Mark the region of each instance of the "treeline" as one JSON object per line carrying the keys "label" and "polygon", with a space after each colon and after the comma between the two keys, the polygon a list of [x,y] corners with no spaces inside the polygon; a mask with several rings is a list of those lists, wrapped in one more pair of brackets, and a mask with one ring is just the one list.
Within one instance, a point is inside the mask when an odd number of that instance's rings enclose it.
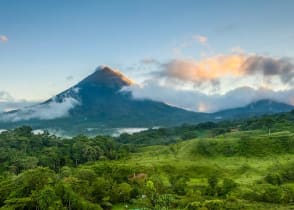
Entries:
{"label": "treeline", "polygon": [[247,200],[252,201],[258,202],[279,203],[293,203],[294,197],[294,189],[293,185],[294,179],[294,162],[291,161],[286,164],[278,164],[273,166],[269,168],[268,172],[263,179],[258,181],[255,185],[245,191],[240,192],[240,196]]}
{"label": "treeline", "polygon": [[243,133],[237,138],[233,138],[229,136],[226,139],[225,137],[213,139],[202,139],[197,142],[192,151],[196,155],[200,155],[212,157],[215,156],[261,156],[265,156],[277,154],[294,154],[294,133],[282,132],[280,134],[270,135],[259,135],[255,136],[254,133],[249,134]]}
{"label": "treeline", "polygon": [[143,145],[163,145],[177,143],[175,142],[201,137],[213,137],[227,133],[235,131],[262,130],[264,133],[281,131],[286,130],[294,130],[294,109],[292,112],[273,115],[267,115],[260,117],[256,117],[248,119],[242,120],[231,121],[211,122],[200,123],[196,125],[185,124],[181,126],[177,127],[167,128],[151,129],[144,131],[138,133],[130,134],[125,133],[116,138],[117,142],[123,143]]}
{"label": "treeline", "polygon": [[[262,202],[262,205],[290,205],[294,199],[294,163],[289,161],[268,166],[265,171],[251,180],[250,184],[236,181],[236,177],[245,176],[251,169],[249,165],[241,165],[234,169],[226,170],[215,165],[203,164],[197,165],[197,155],[211,159],[216,160],[221,156],[227,157],[236,156],[258,159],[259,157],[283,154],[294,154],[294,139],[293,132],[294,112],[270,116],[265,116],[236,122],[204,123],[196,125],[185,125],[174,128],[155,129],[131,135],[124,134],[119,137],[99,136],[92,138],[80,135],[72,139],[60,138],[46,132],[42,134],[33,134],[32,128],[26,126],[0,133],[0,210],[7,210],[41,210],[49,209],[92,210],[111,209],[118,204],[123,209],[130,209],[128,205],[138,208],[155,210],[168,209],[185,209],[189,210],[204,209],[212,210],[227,209],[260,209],[255,202]],[[164,161],[154,161],[153,152],[132,155],[129,160],[130,153],[142,151],[136,149],[138,145],[167,144],[176,143],[166,147],[160,146],[158,151]],[[181,155],[171,155],[184,151],[188,158],[181,162]],[[180,143],[178,141],[200,137],[199,140]],[[137,159],[132,158],[137,155]]]}
{"label": "treeline", "polygon": [[[105,162],[105,163],[93,164],[76,168],[69,167],[65,166],[61,168],[60,172],[56,172],[48,168],[40,167],[27,170],[17,175],[3,174],[0,178],[0,210],[12,210],[37,209],[44,210],[49,209],[62,210],[66,209],[77,210],[104,210],[112,209],[114,205],[121,204],[121,209],[128,209],[128,204],[139,208],[156,210],[167,209],[175,209],[198,210],[203,209],[212,210],[233,209],[231,210],[248,209],[259,209],[254,202],[259,202],[273,204],[290,204],[294,198],[294,189],[292,184],[294,180],[294,166],[293,162],[273,168],[270,168],[268,174],[256,181],[254,185],[245,187],[235,182],[232,178],[234,176],[229,177],[227,172],[210,166],[206,166],[206,170],[201,171],[202,182],[191,185],[189,183],[191,176],[195,175],[194,170],[199,171],[203,167],[191,166],[182,170],[171,163],[163,166],[157,166],[156,172],[152,167],[136,166],[129,163],[118,163]],[[142,171],[148,171],[148,174],[142,173]]]}
{"label": "treeline", "polygon": [[48,168],[39,167],[27,170],[16,176],[3,176],[0,180],[0,209],[38,209],[42,210],[51,209],[91,210],[112,209],[113,204],[125,204],[121,209],[126,209],[128,204],[136,205],[138,208],[162,210],[163,209],[197,209],[202,206],[212,210],[215,206],[223,208],[228,205],[238,209],[241,204],[222,200],[231,192],[237,188],[237,184],[232,180],[227,178],[223,179],[212,174],[207,180],[207,185],[201,187],[195,191],[195,189],[187,184],[189,177],[178,170],[174,167],[174,173],[169,173],[162,177],[155,173],[131,175],[138,170],[143,170],[143,168],[132,169],[125,166],[109,165],[92,166],[77,168],[63,167],[58,174]]}
{"label": "treeline", "polygon": [[71,139],[66,139],[57,137],[46,132],[45,133],[36,135],[32,133],[32,127],[24,126],[0,134],[0,171],[9,171],[16,174],[20,173],[23,170],[34,168],[37,166],[43,166],[58,171],[64,166],[78,166],[78,165],[89,161],[106,160],[115,160],[127,156],[130,151],[135,148],[128,145],[123,145],[116,142],[111,137],[103,136],[98,136],[94,138],[89,138],[82,135],[77,136]]}
{"label": "treeline", "polygon": [[205,122],[207,123],[202,123],[195,125],[183,124],[182,126],[170,128],[159,128],[151,129],[137,133],[131,134],[124,133],[115,139],[121,143],[137,144],[144,145],[159,145],[159,144],[163,145],[175,143],[182,140],[186,140],[206,136],[214,136],[225,133],[230,131],[230,123],[228,122],[217,123],[211,122]]}

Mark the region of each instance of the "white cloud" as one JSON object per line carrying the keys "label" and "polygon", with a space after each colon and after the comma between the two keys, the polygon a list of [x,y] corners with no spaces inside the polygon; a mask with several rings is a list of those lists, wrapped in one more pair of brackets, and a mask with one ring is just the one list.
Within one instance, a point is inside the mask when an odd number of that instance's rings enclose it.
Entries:
{"label": "white cloud", "polygon": [[0,102],[6,102],[14,100],[13,99],[13,98],[8,92],[4,91],[0,91]]}
{"label": "white cloud", "polygon": [[208,38],[206,36],[200,35],[196,35],[192,37],[192,40],[194,40],[203,45],[204,45],[208,42]]}
{"label": "white cloud", "polygon": [[0,35],[0,42],[4,42],[2,43],[8,42],[8,37],[4,35]]}
{"label": "white cloud", "polygon": [[257,89],[263,87],[276,90],[283,90],[293,88],[294,82],[294,64],[293,59],[287,58],[281,58],[266,56],[262,56],[243,53],[234,53],[226,55],[219,55],[203,58],[198,60],[192,59],[174,59],[167,62],[160,62],[152,58],[153,63],[156,64],[157,71],[153,71],[152,79],[160,79],[165,81],[165,83],[173,83],[175,86],[192,85],[194,89],[207,93],[217,92],[222,94],[237,87],[248,86]]}
{"label": "white cloud", "polygon": [[150,99],[158,101],[162,101],[168,104],[190,110],[202,112],[213,112],[225,109],[239,107],[243,106],[257,100],[266,99],[270,99],[294,105],[294,89],[287,90],[281,91],[275,91],[270,89],[266,89],[262,88],[256,89],[248,87],[242,87],[234,89],[224,94],[207,94],[194,90],[188,90],[178,89],[168,86],[160,84],[160,82],[156,80],[148,80],[142,86],[134,85],[124,89],[132,92],[133,97],[136,99]]}
{"label": "white cloud", "polygon": [[81,103],[77,100],[71,97],[67,97],[62,99],[62,102],[58,101],[54,98],[50,101],[47,103],[39,104],[27,107],[25,107],[15,112],[9,113],[5,113],[0,116],[0,120],[3,121],[9,121],[14,122],[24,120],[38,119],[43,120],[48,120],[67,116],[69,115],[69,111],[76,106],[80,104]]}
{"label": "white cloud", "polygon": [[0,91],[0,113],[2,112],[6,112],[14,110],[17,110],[26,107],[31,106],[39,102],[34,101],[32,101],[22,100],[16,99],[9,94],[8,92],[4,91]]}
{"label": "white cloud", "polygon": [[3,112],[8,112],[13,110],[17,110],[25,107],[31,106],[37,103],[38,102],[32,101],[18,100],[20,101],[8,101],[0,102],[0,113]]}

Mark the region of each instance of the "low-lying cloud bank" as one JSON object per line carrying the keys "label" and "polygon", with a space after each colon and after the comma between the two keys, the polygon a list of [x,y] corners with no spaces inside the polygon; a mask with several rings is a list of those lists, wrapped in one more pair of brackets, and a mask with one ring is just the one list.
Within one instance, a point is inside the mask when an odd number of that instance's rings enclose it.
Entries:
{"label": "low-lying cloud bank", "polygon": [[141,85],[134,85],[125,89],[131,91],[135,99],[142,99],[146,98],[164,102],[168,104],[191,110],[205,112],[213,112],[225,109],[243,106],[255,101],[263,99],[270,99],[294,105],[294,66],[293,59],[287,58],[280,58],[242,53],[235,53],[235,54],[212,56],[214,57],[206,57],[200,60],[188,59],[176,59],[165,62],[161,62],[155,59],[142,60],[141,64],[151,68],[158,69],[150,74],[150,78]]}
{"label": "low-lying cloud bank", "polygon": [[12,101],[5,101],[1,102],[0,100],[0,113],[5,112],[7,112],[15,110],[22,109],[22,108],[32,106],[38,103],[40,103],[35,101],[18,100],[14,100]]}
{"label": "low-lying cloud bank", "polygon": [[2,112],[6,112],[14,110],[17,110],[26,107],[31,106],[38,103],[39,102],[34,101],[18,100],[14,99],[8,92],[4,91],[0,91],[0,113]]}
{"label": "low-lying cloud bank", "polygon": [[0,122],[14,122],[34,119],[45,120],[50,120],[58,118],[65,117],[69,115],[71,109],[72,109],[76,106],[80,105],[81,102],[78,98],[79,88],[71,88],[65,92],[61,95],[56,96],[52,98],[46,102],[42,103],[38,102],[32,102],[15,100],[10,94],[4,91],[0,92]]}
{"label": "low-lying cloud bank", "polygon": [[26,107],[24,107],[16,111],[9,112],[3,113],[0,116],[0,121],[11,122],[12,122],[35,119],[45,120],[49,120],[62,117],[68,116],[71,109],[80,104],[80,102],[74,98],[68,97],[66,98],[65,98],[60,102],[53,98],[50,102],[41,104],[34,105]]}
{"label": "low-lying cloud bank", "polygon": [[13,98],[8,92],[4,91],[0,91],[0,102],[5,102],[14,100],[13,99]]}
{"label": "low-lying cloud bank", "polygon": [[256,89],[249,87],[240,87],[230,91],[224,94],[215,94],[209,95],[198,91],[192,90],[184,90],[174,89],[166,86],[162,86],[156,82],[152,81],[149,81],[144,83],[142,86],[136,85],[126,88],[123,90],[131,91],[134,98],[137,99],[150,99],[158,101],[162,101],[168,104],[190,110],[201,112],[215,112],[221,110],[238,107],[244,106],[254,101],[257,101],[263,99],[269,99],[294,105],[294,89],[287,90],[283,91],[276,91],[262,88]]}

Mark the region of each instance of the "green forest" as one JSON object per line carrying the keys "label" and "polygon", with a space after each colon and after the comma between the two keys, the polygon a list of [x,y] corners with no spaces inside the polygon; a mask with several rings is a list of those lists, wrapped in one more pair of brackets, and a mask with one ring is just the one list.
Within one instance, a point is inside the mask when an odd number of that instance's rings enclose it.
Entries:
{"label": "green forest", "polygon": [[7,210],[42,210],[49,209],[66,210],[132,209],[151,210],[184,209],[188,210],[251,209],[294,209],[294,109],[292,112],[252,118],[245,120],[200,123],[196,125],[185,124],[178,127],[153,129],[133,134],[122,134],[118,137],[103,136],[89,137],[80,135],[70,139],[58,137],[45,132],[41,134],[33,134],[31,126],[24,126],[0,133],[0,210]]}

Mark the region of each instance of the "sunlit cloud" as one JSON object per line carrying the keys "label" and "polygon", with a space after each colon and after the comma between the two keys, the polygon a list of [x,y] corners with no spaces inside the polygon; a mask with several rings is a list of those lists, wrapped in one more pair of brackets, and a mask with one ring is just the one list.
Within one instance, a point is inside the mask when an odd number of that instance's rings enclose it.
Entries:
{"label": "sunlit cloud", "polygon": [[205,45],[207,43],[208,39],[206,36],[200,35],[196,35],[192,37],[192,40],[194,40],[201,44]]}
{"label": "sunlit cloud", "polygon": [[4,35],[0,35],[0,42],[4,43],[7,42],[8,42],[8,37]]}
{"label": "sunlit cloud", "polygon": [[287,58],[264,56],[246,53],[240,48],[236,48],[233,53],[226,55],[218,55],[201,59],[174,59],[167,62],[160,62],[154,59],[148,60],[148,63],[156,64],[155,66],[158,70],[152,73],[150,77],[141,84],[126,88],[131,91],[134,97],[140,99],[146,98],[154,100],[160,101],[190,110],[202,112],[212,112],[224,109],[243,106],[257,100],[266,99],[270,99],[294,105],[294,65],[292,59]]}
{"label": "sunlit cloud", "polygon": [[227,56],[218,56],[210,58],[205,59],[200,61],[192,60],[179,60],[181,59],[172,60],[168,63],[162,64],[163,68],[162,75],[168,77],[175,78],[186,81],[198,82],[210,80],[218,79],[227,75],[234,76],[240,76],[244,73],[241,67],[246,62],[246,57],[241,55],[229,55]]}
{"label": "sunlit cloud", "polygon": [[236,46],[231,48],[231,52],[234,54],[244,54],[245,52],[240,46]]}
{"label": "sunlit cloud", "polygon": [[174,59],[160,65],[161,70],[159,70],[158,75],[163,78],[179,80],[185,82],[191,82],[197,85],[201,85],[208,82],[211,84],[219,84],[227,78],[238,80],[238,79],[243,80],[245,79],[262,77],[262,80],[259,86],[266,85],[276,85],[277,80],[282,85],[288,85],[293,86],[294,74],[294,65],[291,59],[283,58],[277,58],[240,53],[240,54],[221,55],[212,57],[205,58],[201,60],[187,59]]}
{"label": "sunlit cloud", "polygon": [[196,34],[198,35],[194,35],[190,36],[183,40],[179,43],[172,49],[172,53],[173,53],[175,57],[182,57],[184,49],[191,48],[191,47],[195,46],[196,43],[200,44],[206,48],[209,48],[208,43],[208,37],[205,37],[207,36]]}

